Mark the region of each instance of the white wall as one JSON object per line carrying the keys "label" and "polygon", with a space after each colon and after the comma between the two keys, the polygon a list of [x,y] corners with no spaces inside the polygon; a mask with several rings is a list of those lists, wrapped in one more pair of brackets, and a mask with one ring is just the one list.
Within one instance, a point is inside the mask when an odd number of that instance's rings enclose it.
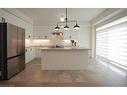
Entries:
{"label": "white wall", "polygon": [[[19,26],[25,29],[25,38],[28,38],[28,35],[31,35],[32,38],[33,34],[33,27],[32,20],[31,22],[29,18],[24,16],[24,14],[23,14],[18,11],[14,9],[0,9],[0,20],[2,16],[3,17],[7,20],[5,21],[15,25]],[[32,51],[30,48],[28,48],[28,52],[26,52],[26,63],[30,61],[35,58],[35,54],[34,47]]]}
{"label": "white wall", "polygon": [[[78,41],[77,44],[82,47],[91,48],[91,24],[88,22],[79,22],[80,28],[80,30],[75,31],[73,28],[74,25],[70,25],[69,24],[70,28],[68,31],[64,31],[62,28],[63,24],[61,27],[61,32],[65,33],[64,34],[64,38],[67,39],[71,39],[69,38],[71,34],[72,38]],[[35,38],[39,38],[44,39],[46,35],[47,36],[49,37],[53,34],[51,33],[55,31],[54,30],[55,25],[50,26],[52,25],[44,25],[40,26],[42,25],[37,26],[39,25],[34,25],[34,35],[33,33],[34,37]],[[36,50],[36,57],[39,57],[40,55],[39,51]]]}
{"label": "white wall", "polygon": [[81,29],[79,31],[79,40],[78,38],[79,42],[79,46],[80,45],[84,47],[92,49],[91,48],[91,25],[88,21],[87,23],[82,23],[81,25]]}

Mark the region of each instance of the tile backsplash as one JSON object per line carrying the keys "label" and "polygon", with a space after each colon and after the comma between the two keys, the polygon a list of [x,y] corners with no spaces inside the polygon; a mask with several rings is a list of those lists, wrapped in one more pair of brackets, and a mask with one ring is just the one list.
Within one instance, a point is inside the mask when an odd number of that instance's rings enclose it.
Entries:
{"label": "tile backsplash", "polygon": [[70,40],[62,40],[58,41],[57,39],[57,41],[53,41],[49,39],[26,39],[25,41],[25,45],[26,47],[37,46],[46,46],[46,47],[55,45],[58,44],[56,45],[70,46],[72,45]]}

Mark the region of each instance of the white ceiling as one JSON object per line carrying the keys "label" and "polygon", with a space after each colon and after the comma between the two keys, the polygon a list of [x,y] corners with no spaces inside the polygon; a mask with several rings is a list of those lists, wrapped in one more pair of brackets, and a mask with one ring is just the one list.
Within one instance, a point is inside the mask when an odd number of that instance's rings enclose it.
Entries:
{"label": "white ceiling", "polygon": [[[65,8],[18,8],[17,10],[21,11],[23,13],[27,16],[31,18],[32,19],[33,19],[35,25],[39,24],[42,23],[40,24],[49,23],[57,23],[55,22],[60,21],[60,16],[63,16],[61,15],[65,16]],[[87,21],[91,21],[93,19],[103,11],[106,9],[102,8],[68,8],[68,20],[76,20],[82,22]]]}

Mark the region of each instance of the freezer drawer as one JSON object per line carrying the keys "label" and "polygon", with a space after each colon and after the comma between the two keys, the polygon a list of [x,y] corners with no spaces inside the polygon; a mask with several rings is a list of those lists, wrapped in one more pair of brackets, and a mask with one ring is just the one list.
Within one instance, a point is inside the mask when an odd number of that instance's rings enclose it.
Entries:
{"label": "freezer drawer", "polygon": [[10,78],[19,72],[25,69],[25,55],[22,55],[14,58],[8,59],[7,64],[8,80]]}
{"label": "freezer drawer", "polygon": [[7,71],[8,75],[7,73],[8,79],[15,75],[15,74],[19,72],[19,66],[18,61],[18,57],[10,59],[8,59],[7,64]]}
{"label": "freezer drawer", "polygon": [[17,40],[18,42],[17,38],[18,40],[17,36],[18,38],[17,33],[17,28],[18,30],[17,26],[11,24],[7,24],[7,58],[9,58],[17,55],[17,44],[18,43]]}

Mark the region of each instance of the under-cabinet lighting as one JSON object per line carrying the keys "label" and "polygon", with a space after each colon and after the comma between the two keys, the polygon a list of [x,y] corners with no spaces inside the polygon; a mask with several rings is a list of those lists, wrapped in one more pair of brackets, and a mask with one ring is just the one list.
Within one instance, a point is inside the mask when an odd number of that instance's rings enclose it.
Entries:
{"label": "under-cabinet lighting", "polygon": [[70,42],[70,40],[62,40],[65,42]]}
{"label": "under-cabinet lighting", "polygon": [[25,41],[26,43],[31,41],[31,39],[25,39]]}
{"label": "under-cabinet lighting", "polygon": [[32,41],[40,41],[49,42],[51,40],[45,39],[35,39]]}

